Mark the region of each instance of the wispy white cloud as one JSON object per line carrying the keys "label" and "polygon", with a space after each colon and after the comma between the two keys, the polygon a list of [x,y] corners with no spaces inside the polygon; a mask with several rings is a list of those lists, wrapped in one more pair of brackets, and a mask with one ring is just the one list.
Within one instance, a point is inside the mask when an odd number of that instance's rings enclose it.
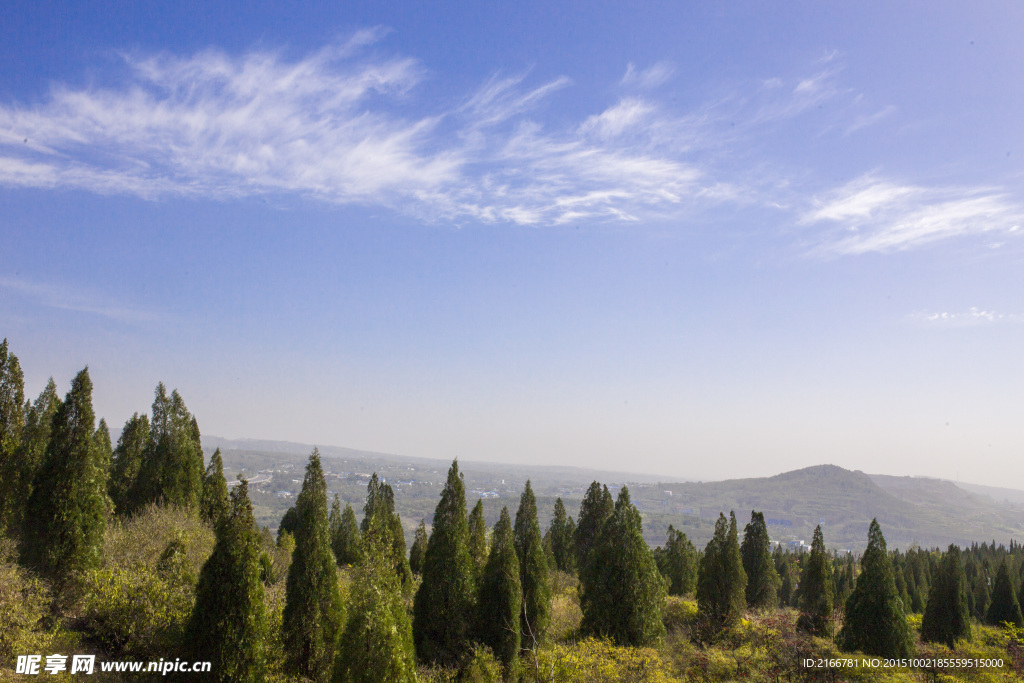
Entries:
{"label": "wispy white cloud", "polygon": [[0,275],[0,288],[16,292],[32,300],[35,304],[50,308],[72,311],[99,316],[122,322],[138,323],[156,320],[160,317],[153,312],[125,305],[111,300],[94,292],[85,292],[80,289],[50,284],[27,281],[19,278]]}
{"label": "wispy white cloud", "polygon": [[659,86],[670,80],[674,73],[674,68],[666,62],[659,62],[646,69],[638,70],[633,63],[629,63],[620,84],[624,86],[647,90]]}
{"label": "wispy white cloud", "polygon": [[871,252],[895,252],[954,237],[991,233],[1008,234],[1018,232],[1024,219],[1024,208],[1002,189],[989,187],[935,188],[898,183],[868,174],[830,193],[802,215],[800,222],[806,225],[827,224],[828,228],[824,239],[816,245],[815,252],[838,254],[861,254]]}
{"label": "wispy white cloud", "polygon": [[846,129],[845,134],[849,135],[857,131],[875,124],[895,113],[897,107],[889,105],[872,114],[864,114],[857,117]]}
{"label": "wispy white cloud", "polygon": [[928,326],[945,327],[972,327],[996,324],[1017,324],[1024,323],[1024,315],[1001,313],[976,307],[972,307],[966,311],[960,312],[916,312],[910,315],[909,319],[914,323]]}

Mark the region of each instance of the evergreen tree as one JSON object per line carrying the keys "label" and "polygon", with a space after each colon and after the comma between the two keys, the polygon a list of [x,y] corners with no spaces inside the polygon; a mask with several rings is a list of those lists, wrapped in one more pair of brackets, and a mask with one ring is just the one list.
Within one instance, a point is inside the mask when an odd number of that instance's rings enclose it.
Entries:
{"label": "evergreen tree", "polygon": [[362,552],[362,540],[359,526],[353,508],[347,503],[341,515],[340,523],[332,540],[332,548],[339,565],[354,565],[358,563]]}
{"label": "evergreen tree", "polygon": [[341,531],[342,515],[339,496],[335,493],[330,509],[328,520],[329,537],[331,541],[332,550],[339,565],[341,564],[338,558],[338,541]]}
{"label": "evergreen tree", "polygon": [[868,544],[861,561],[862,570],[852,593],[845,606],[845,619],[839,637],[843,649],[884,657],[903,658],[913,655],[913,641],[903,605],[898,596],[893,570],[886,548],[886,543],[876,519],[869,527]]}
{"label": "evergreen tree", "polygon": [[343,620],[343,612],[336,571],[336,564],[329,537],[326,486],[318,450],[314,448],[307,465],[303,484],[295,506],[298,523],[295,532],[295,547],[286,582],[286,601],[283,614],[282,632],[286,655],[285,666],[287,672],[308,677],[316,681],[325,681],[330,674],[335,652],[336,639]]}
{"label": "evergreen tree", "polygon": [[823,534],[819,524],[814,532],[810,553],[804,565],[799,587],[799,606],[801,613],[797,623],[798,629],[820,636],[828,633],[833,611],[834,599],[831,564],[824,545]]}
{"label": "evergreen tree", "polygon": [[613,513],[603,525],[597,541],[581,574],[581,593],[580,600],[583,617],[581,625],[582,632],[600,637],[608,637],[621,646],[642,646],[654,644],[664,636],[665,630],[661,615],[661,607],[665,597],[665,584],[655,564],[654,558],[643,538],[641,516],[632,503],[624,485],[614,506]]}
{"label": "evergreen tree", "polygon": [[574,573],[576,569],[574,539],[575,525],[572,518],[568,516],[562,499],[560,497],[555,500],[553,515],[549,530],[551,549],[557,569],[564,572]]}
{"label": "evergreen tree", "polygon": [[390,530],[389,538],[392,544],[392,564],[404,588],[410,588],[412,580],[412,574],[408,564],[404,532],[400,517],[395,511],[393,491],[389,484],[380,481],[374,472],[368,485],[367,499],[364,508],[364,516],[361,526],[361,531],[365,533],[373,519],[377,519],[382,527],[387,526]]}
{"label": "evergreen tree", "polygon": [[414,574],[421,575],[423,570],[423,561],[428,541],[428,536],[425,523],[422,519],[415,533],[414,541],[411,548],[409,558],[410,569]]}
{"label": "evergreen tree", "polygon": [[793,586],[791,563],[785,558],[781,563],[781,567],[778,571],[780,576],[780,588],[778,594],[778,604],[781,609],[791,605],[794,591]]}
{"label": "evergreen tree", "polygon": [[921,637],[923,641],[944,643],[952,649],[958,639],[971,639],[971,628],[967,600],[966,580],[961,560],[960,550],[955,544],[951,544],[942,559],[940,567],[931,584],[921,627]]}
{"label": "evergreen tree", "polygon": [[588,489],[581,504],[574,539],[574,543],[576,554],[576,565],[578,569],[582,570],[606,520],[611,516],[614,510],[614,502],[611,495],[606,486],[602,488],[601,484],[594,480]]}
{"label": "evergreen tree", "polygon": [[387,516],[373,516],[363,535],[363,554],[353,576],[350,615],[339,641],[338,653],[335,658],[333,681],[340,683],[416,683],[416,671],[411,626],[402,596],[400,581],[393,568],[393,530]]}
{"label": "evergreen tree", "polygon": [[278,528],[278,544],[285,533],[289,534],[294,538],[295,533],[299,525],[299,520],[298,513],[295,506],[291,506],[283,515]]}
{"label": "evergreen tree", "polygon": [[226,480],[223,471],[223,462],[219,447],[212,455],[205,474],[200,502],[200,511],[202,518],[212,523],[215,527],[224,517],[227,513],[229,504]]}
{"label": "evergreen tree", "polygon": [[175,389],[169,397],[162,382],[156,388],[150,424],[150,438],[130,500],[129,511],[135,511],[152,502],[189,507],[197,506],[201,495],[204,472],[202,450],[196,421],[186,408],[183,400]]}
{"label": "evergreen tree", "polygon": [[494,526],[491,548],[479,591],[478,636],[481,642],[490,648],[508,673],[520,650],[521,640],[522,589],[520,579],[520,569],[514,545],[512,526],[507,508],[503,508],[498,523]]}
{"label": "evergreen tree", "polygon": [[486,523],[484,515],[482,500],[478,499],[469,516],[468,522],[469,534],[469,551],[471,560],[478,580],[481,576],[488,558],[488,549]]}
{"label": "evergreen tree", "polygon": [[981,621],[985,621],[990,602],[989,579],[988,573],[983,568],[976,576],[972,593],[971,594],[972,612],[975,617]]}
{"label": "evergreen tree", "polygon": [[745,590],[747,581],[739,550],[736,517],[732,512],[728,521],[720,512],[713,537],[706,547],[700,565],[696,593],[700,617],[711,635],[737,622],[741,616],[746,605]]}
{"label": "evergreen tree", "polygon": [[25,500],[17,486],[20,482],[21,458],[21,447],[26,415],[23,374],[17,357],[9,352],[8,343],[6,337],[0,345],[0,532],[6,527],[19,528]]}
{"label": "evergreen tree", "polygon": [[433,529],[428,541],[423,561],[422,581],[414,599],[413,632],[418,660],[423,663],[455,666],[469,650],[469,638],[475,607],[475,587],[472,563],[469,553],[469,535],[463,479],[459,472],[456,459],[448,472],[447,481],[434,514]]}
{"label": "evergreen tree", "polygon": [[76,376],[65,399],[54,415],[51,434],[45,457],[29,500],[24,551],[27,561],[45,575],[63,579],[75,571],[90,569],[99,565],[107,512],[107,473],[102,469],[101,456],[94,433],[94,415],[92,405],[92,384],[87,367]]}
{"label": "evergreen tree", "polygon": [[746,525],[741,550],[742,563],[747,576],[746,601],[748,608],[774,609],[777,603],[777,589],[779,578],[771,558],[770,541],[763,513],[752,511],[750,523]]}
{"label": "evergreen tree", "polygon": [[231,492],[228,511],[216,529],[216,542],[213,552],[202,568],[196,589],[196,599],[186,633],[186,640],[196,661],[210,661],[214,681],[262,681],[265,673],[265,642],[268,637],[263,585],[260,579],[260,543],[249,499],[247,482],[243,479]]}
{"label": "evergreen tree", "polygon": [[521,630],[525,646],[534,645],[544,639],[550,619],[551,597],[550,579],[547,560],[543,548],[543,541],[537,517],[536,500],[528,479],[516,514],[513,537],[520,568],[520,580],[523,597],[522,624]]}
{"label": "evergreen tree", "polygon": [[50,378],[45,388],[30,406],[26,401],[25,418],[21,443],[16,452],[15,457],[8,462],[8,468],[0,473],[0,516],[6,509],[8,531],[19,536],[24,532],[26,511],[38,476],[44,462],[53,424],[53,419],[61,402],[57,394],[55,382]]}
{"label": "evergreen tree", "polygon": [[1000,625],[1007,622],[1019,627],[1024,626],[1021,610],[1013,585],[1010,579],[1007,563],[1004,559],[1000,564],[991,593],[991,600],[986,615],[986,623],[993,625]]}
{"label": "evergreen tree", "polygon": [[664,550],[660,555],[663,561],[659,568],[668,581],[668,594],[682,596],[693,592],[696,583],[697,571],[697,556],[696,549],[683,532],[676,531],[673,526],[669,525]]}
{"label": "evergreen tree", "polygon": [[132,495],[138,486],[137,481],[143,460],[150,447],[150,436],[151,428],[147,415],[136,413],[126,421],[113,453],[109,486],[109,495],[118,514],[124,514],[130,511],[133,505]]}

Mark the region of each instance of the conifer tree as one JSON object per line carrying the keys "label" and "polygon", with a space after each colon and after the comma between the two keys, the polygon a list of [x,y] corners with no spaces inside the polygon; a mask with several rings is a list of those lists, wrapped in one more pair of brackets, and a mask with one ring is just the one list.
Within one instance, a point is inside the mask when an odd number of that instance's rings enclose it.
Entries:
{"label": "conifer tree", "polygon": [[475,611],[475,591],[474,574],[469,553],[469,537],[464,484],[456,459],[449,470],[446,483],[435,511],[432,530],[423,559],[422,581],[414,599],[413,632],[418,660],[423,663],[455,666],[469,650],[470,631]]}
{"label": "conifer tree", "polygon": [[428,541],[428,536],[425,523],[422,519],[415,533],[414,541],[410,550],[409,559],[410,568],[413,573],[418,575],[422,574],[423,568],[423,561]]}
{"label": "conifer tree", "polygon": [[393,544],[393,530],[386,516],[373,516],[363,536],[363,554],[353,576],[349,617],[339,641],[332,680],[338,683],[416,683],[416,671],[411,626],[402,596],[400,581],[394,570],[392,562]]}
{"label": "conifer tree", "polygon": [[361,524],[361,531],[365,533],[373,519],[378,519],[381,526],[387,526],[390,530],[389,538],[392,544],[392,564],[404,588],[410,588],[412,580],[412,574],[407,560],[405,538],[400,516],[395,511],[393,490],[390,485],[379,480],[375,472],[368,485],[368,490],[366,502],[364,506],[364,517]]}
{"label": "conifer tree", "polygon": [[581,504],[574,536],[574,543],[576,554],[576,566],[581,571],[586,564],[589,554],[599,535],[601,529],[606,520],[611,516],[614,510],[614,502],[607,486],[602,487],[600,483],[594,481],[588,489]]}
{"label": "conifer tree", "polygon": [[200,503],[200,513],[202,518],[212,523],[214,527],[227,515],[229,501],[226,481],[223,471],[223,462],[219,447],[212,455],[204,477],[202,493]]}
{"label": "conifer tree", "polygon": [[973,607],[972,612],[976,618],[983,622],[985,621],[990,602],[989,577],[988,573],[983,567],[976,576],[974,583],[973,590],[970,596]]}
{"label": "conifer tree", "polygon": [[841,646],[845,651],[857,651],[882,657],[903,658],[913,655],[913,641],[903,605],[898,597],[893,570],[887,551],[885,541],[877,521],[873,520],[869,529],[868,544],[861,561],[862,569],[852,593],[846,603],[844,624],[839,635]]}
{"label": "conifer tree", "polygon": [[6,337],[0,345],[0,532],[7,526],[19,528],[24,499],[22,493],[17,487],[20,479],[19,474],[22,468],[20,463],[22,438],[26,417],[23,374],[17,357],[9,351],[8,341]]}
{"label": "conifer tree", "polygon": [[340,524],[337,529],[336,533],[332,538],[332,548],[339,565],[353,565],[358,564],[362,550],[362,538],[353,508],[347,502],[345,508],[341,515]]}
{"label": "conifer tree", "polygon": [[937,574],[933,577],[921,626],[921,637],[923,641],[943,643],[952,649],[958,639],[971,639],[971,628],[967,600],[966,580],[961,560],[960,550],[955,544],[951,544],[943,557]]}
{"label": "conifer tree", "polygon": [[660,568],[668,583],[668,594],[682,596],[693,592],[696,583],[697,571],[697,555],[695,547],[687,538],[685,534],[676,530],[673,526],[669,525]]}
{"label": "conifer tree", "polygon": [[[338,550],[336,542],[340,535],[342,520],[342,515],[339,496],[336,493],[331,504],[328,520],[329,535],[333,552],[337,562],[338,554]],[[339,560],[337,564],[341,564]]]}
{"label": "conifer tree", "polygon": [[575,525],[572,518],[568,516],[562,499],[560,497],[555,500],[552,520],[549,529],[551,549],[557,569],[564,572],[572,573],[576,571],[574,540]]}
{"label": "conifer tree", "polygon": [[169,397],[162,382],[156,388],[150,423],[151,432],[147,450],[142,461],[131,500],[130,511],[137,510],[152,502],[189,507],[197,507],[201,495],[204,472],[202,451],[197,423],[186,407],[179,393],[175,389]]}
{"label": "conifer tree", "polygon": [[26,513],[36,480],[43,463],[50,438],[54,416],[61,402],[57,394],[55,381],[51,377],[43,391],[30,406],[26,401],[25,418],[21,442],[5,471],[0,472],[0,517],[7,515],[7,529],[13,535],[20,536],[24,531]]}
{"label": "conifer tree", "polygon": [[778,606],[782,609],[791,605],[794,592],[791,565],[787,558],[781,562],[781,567],[778,571],[780,576],[780,588],[778,594]]}
{"label": "conifer tree", "polygon": [[27,542],[24,547],[26,560],[43,574],[57,578],[64,578],[76,571],[89,569],[99,565],[107,510],[107,473],[102,468],[101,457],[94,433],[94,416],[92,404],[92,383],[86,367],[75,378],[65,399],[54,415],[51,434],[44,461],[36,480],[29,503],[26,521]]}
{"label": "conifer tree", "polygon": [[308,677],[316,681],[325,681],[330,674],[334,658],[336,639],[343,620],[343,612],[336,571],[336,563],[329,538],[326,484],[318,450],[314,448],[307,465],[303,484],[295,506],[298,522],[295,532],[295,547],[286,582],[286,601],[283,614],[282,632],[286,655],[285,666],[287,672]]}
{"label": "conifer tree", "polygon": [[477,580],[481,577],[488,558],[488,552],[487,533],[482,500],[478,499],[469,516],[468,522],[469,534],[469,551],[471,560],[473,564]]}
{"label": "conifer tree", "polygon": [[494,652],[495,656],[503,665],[507,674],[519,652],[521,643],[522,592],[518,559],[516,554],[510,517],[506,506],[502,511],[498,522],[494,527],[491,548],[479,591],[479,604],[477,633],[480,641]]}
{"label": "conifer tree", "polygon": [[513,533],[514,543],[520,567],[520,579],[523,597],[522,624],[521,630],[525,646],[532,646],[544,639],[550,619],[551,597],[550,577],[537,515],[536,500],[529,480],[527,480],[516,515]]}
{"label": "conifer tree", "polygon": [[986,613],[986,623],[993,625],[1000,625],[1004,623],[1010,623],[1018,627],[1024,626],[1021,609],[1012,583],[1009,576],[1009,571],[1005,558],[1000,564],[992,589],[990,603]]}
{"label": "conifer tree", "polygon": [[763,513],[752,511],[750,523],[746,525],[741,550],[742,563],[747,576],[746,601],[748,607],[763,609],[769,608],[774,609],[777,603],[777,589],[779,578],[771,558],[770,541]]}
{"label": "conifer tree", "polygon": [[713,537],[706,547],[700,565],[696,593],[699,613],[709,633],[713,634],[737,622],[741,616],[746,605],[745,590],[747,580],[740,555],[736,519],[732,512],[728,521],[720,512]]}
{"label": "conifer tree", "polygon": [[133,506],[132,494],[137,490],[137,481],[143,460],[150,447],[150,436],[151,430],[148,415],[136,413],[126,421],[113,453],[109,486],[109,494],[118,514],[125,514],[131,510]]}
{"label": "conifer tree", "polygon": [[661,607],[665,597],[665,584],[655,564],[654,558],[643,538],[641,516],[630,500],[628,490],[624,485],[620,492],[611,517],[603,524],[597,541],[581,574],[581,592],[580,601],[583,614],[581,632],[601,637],[609,637],[619,646],[646,646],[658,642],[666,634],[661,614]]}
{"label": "conifer tree", "polygon": [[801,613],[797,623],[799,629],[819,636],[827,634],[831,621],[834,603],[834,595],[831,564],[824,545],[823,536],[820,525],[815,528],[810,552],[802,572],[799,589],[799,606]]}
{"label": "conifer tree", "polygon": [[228,511],[216,529],[216,542],[213,552],[202,568],[196,589],[196,599],[187,628],[186,641],[195,660],[212,662],[211,673],[216,681],[262,681],[265,673],[265,642],[268,637],[263,585],[260,579],[260,543],[249,499],[247,482],[243,479],[231,492]]}

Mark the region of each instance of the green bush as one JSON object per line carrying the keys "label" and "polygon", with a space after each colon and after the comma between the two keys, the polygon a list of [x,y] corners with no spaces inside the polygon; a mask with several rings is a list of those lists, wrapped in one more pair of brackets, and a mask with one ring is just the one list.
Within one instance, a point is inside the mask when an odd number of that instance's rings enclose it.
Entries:
{"label": "green bush", "polygon": [[0,668],[13,667],[17,654],[41,654],[51,640],[51,634],[45,626],[50,597],[46,583],[31,575],[13,561],[13,544],[4,538],[0,542]]}

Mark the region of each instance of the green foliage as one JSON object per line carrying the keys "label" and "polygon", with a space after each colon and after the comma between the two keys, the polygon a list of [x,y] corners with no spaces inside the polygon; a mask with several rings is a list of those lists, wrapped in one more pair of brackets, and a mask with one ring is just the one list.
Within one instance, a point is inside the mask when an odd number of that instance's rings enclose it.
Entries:
{"label": "green foliage", "polygon": [[798,598],[801,614],[797,624],[798,628],[814,635],[823,636],[828,634],[833,612],[834,600],[831,564],[824,546],[823,534],[820,525],[815,528],[810,553],[804,565],[799,587]]}
{"label": "green foliage", "polygon": [[740,548],[742,563],[747,576],[747,583],[745,591],[747,607],[773,610],[778,602],[777,591],[779,579],[771,557],[769,536],[763,513],[752,511],[751,520],[745,527],[743,541]]}
{"label": "green foliage", "polygon": [[117,513],[124,514],[130,511],[134,505],[132,495],[145,454],[150,447],[150,433],[151,429],[148,416],[136,413],[127,420],[123,428],[112,457],[111,472],[108,491]]}
{"label": "green foliage", "polygon": [[361,554],[362,541],[360,531],[353,508],[347,503],[342,515],[338,534],[333,538],[332,545],[339,564],[350,565],[357,563]]}
{"label": "green foliage", "polygon": [[527,480],[516,515],[513,533],[514,544],[519,563],[523,602],[521,631],[524,646],[529,647],[544,639],[550,619],[551,590],[548,563],[543,550],[543,541],[537,516],[536,500],[529,480]]}
{"label": "green foliage", "polygon": [[260,578],[260,541],[253,518],[247,483],[243,479],[231,492],[229,512],[217,529],[217,541],[212,554],[202,569],[196,590],[196,601],[187,629],[187,639],[194,659],[212,662],[212,674],[220,681],[260,681],[265,675],[265,642],[268,636],[263,584]]}
{"label": "green foliage", "polygon": [[991,593],[991,601],[986,614],[986,623],[993,625],[1000,625],[1007,622],[1018,627],[1024,626],[1021,610],[1013,584],[1010,579],[1008,567],[1005,560],[1000,564]]}
{"label": "green foliage", "polygon": [[163,383],[159,383],[156,388],[150,425],[150,437],[127,508],[130,512],[152,502],[190,507],[198,505],[202,491],[204,474],[203,459],[198,427],[195,419],[188,411],[183,400],[176,390],[168,397]]}
{"label": "green foliage", "polygon": [[596,543],[581,574],[581,606],[583,613],[582,632],[591,635],[611,638],[615,643],[625,646],[649,645],[660,641],[666,632],[661,617],[661,608],[665,598],[666,587],[643,536],[640,514],[631,503],[627,487],[622,487],[612,515],[603,525]]}
{"label": "green foliage", "polygon": [[589,486],[581,505],[574,537],[574,543],[576,555],[576,566],[581,572],[586,565],[591,550],[596,543],[604,524],[614,511],[614,501],[606,486],[602,488],[601,484],[595,481]]}
{"label": "green foliage", "polygon": [[[13,454],[8,453],[6,460],[0,458],[0,528],[6,527],[9,533],[16,538],[23,536],[28,502],[35,487],[36,479],[44,461],[50,438],[54,416],[61,402],[57,394],[55,382],[50,378],[45,388],[31,405],[26,404],[20,443]],[[17,374],[10,368],[12,356],[8,356],[8,377],[16,397],[16,380],[10,379]],[[16,414],[13,421],[17,421]]]}
{"label": "green foliage", "polygon": [[212,455],[204,477],[199,509],[202,518],[210,522],[215,526],[225,517],[228,511],[229,504],[226,480],[224,476],[222,458],[218,447]]}
{"label": "green foliage", "polygon": [[23,508],[25,499],[21,497],[21,491],[15,486],[18,482],[16,478],[21,467],[19,450],[21,446],[26,417],[23,374],[17,357],[9,352],[8,342],[6,337],[0,345],[0,531],[6,526],[20,529],[20,514]]}
{"label": "green foliage", "polygon": [[324,682],[329,677],[334,659],[337,635],[344,620],[343,609],[335,568],[336,564],[329,537],[326,485],[318,450],[314,449],[310,456],[301,490],[295,505],[298,524],[295,530],[295,547],[288,573],[286,588],[286,603],[283,615],[283,639],[286,655],[286,671]]}
{"label": "green foliage", "polygon": [[913,652],[913,642],[903,605],[898,596],[891,562],[887,552],[885,540],[876,519],[872,521],[869,530],[867,547],[861,561],[862,570],[852,593],[845,606],[845,621],[838,638],[845,651],[858,651],[871,655],[900,658],[910,656]]}
{"label": "green foliage", "polygon": [[389,527],[380,527],[381,518],[372,518],[364,536],[364,553],[353,580],[348,620],[340,639],[332,680],[341,683],[412,683],[416,680],[414,651],[410,621],[402,597],[400,580],[393,570],[391,532]]}
{"label": "green foliage", "polygon": [[23,553],[28,563],[44,575],[63,580],[75,572],[96,568],[99,564],[107,512],[107,472],[102,468],[101,457],[94,434],[94,417],[92,405],[92,384],[86,367],[76,376],[65,400],[54,414],[51,436],[44,461],[30,499]]}
{"label": "green foliage", "polygon": [[15,562],[13,545],[8,539],[0,539],[0,671],[6,668],[13,669],[17,655],[42,652],[51,638],[45,626],[48,616],[49,592],[43,581],[31,574]]}
{"label": "green foliage", "polygon": [[696,550],[685,534],[676,530],[673,526],[669,525],[665,547],[655,554],[659,569],[668,582],[668,594],[676,596],[688,595],[693,592],[696,584],[698,561]]}
{"label": "green foliage", "polygon": [[740,618],[746,605],[745,590],[747,580],[740,554],[736,518],[732,512],[728,521],[721,512],[716,524],[714,536],[705,549],[701,560],[696,591],[696,596],[701,617],[709,635],[717,634],[723,628],[734,625]]}
{"label": "green foliage", "polygon": [[498,523],[494,526],[491,548],[480,586],[478,608],[477,635],[480,641],[491,649],[508,672],[519,652],[521,641],[522,589],[519,564],[516,552],[510,517],[507,508],[503,508]]}
{"label": "green foliage", "polygon": [[415,596],[413,627],[417,656],[421,662],[432,665],[455,666],[469,650],[469,636],[475,608],[475,591],[474,574],[468,548],[469,534],[466,510],[464,483],[456,459],[449,470],[446,483],[435,511],[432,530],[423,559],[422,582]]}
{"label": "green foliage", "polygon": [[377,520],[379,527],[389,529],[391,548],[392,565],[403,586],[403,590],[411,588],[412,574],[407,561],[405,538],[400,516],[395,512],[394,493],[390,485],[381,482],[375,472],[369,482],[361,529],[364,534],[373,520]]}
{"label": "green foliage", "polygon": [[556,568],[560,571],[571,573],[576,572],[575,531],[576,527],[571,517],[568,516],[562,499],[558,497],[555,502],[552,519],[548,532],[552,552]]}
{"label": "green foliage", "polygon": [[478,499],[468,518],[469,540],[469,551],[471,560],[475,570],[477,580],[481,576],[488,559],[488,551],[487,532],[482,500]]}
{"label": "green foliage", "polygon": [[537,664],[537,680],[551,681],[555,683],[617,683],[621,682],[640,683],[669,683],[676,679],[672,676],[670,667],[657,650],[649,647],[623,647],[604,639],[589,638],[577,643],[556,645],[551,649],[543,652]]}
{"label": "green foliage", "polygon": [[933,579],[928,596],[928,601],[922,622],[921,637],[923,641],[942,643],[952,648],[959,639],[971,639],[971,628],[966,595],[966,582],[959,549],[955,544],[951,544],[943,557],[939,570]]}
{"label": "green foliage", "polygon": [[424,557],[428,541],[428,536],[424,519],[422,520],[416,530],[413,543],[409,555],[409,560],[410,568],[413,573],[418,575],[422,574]]}

